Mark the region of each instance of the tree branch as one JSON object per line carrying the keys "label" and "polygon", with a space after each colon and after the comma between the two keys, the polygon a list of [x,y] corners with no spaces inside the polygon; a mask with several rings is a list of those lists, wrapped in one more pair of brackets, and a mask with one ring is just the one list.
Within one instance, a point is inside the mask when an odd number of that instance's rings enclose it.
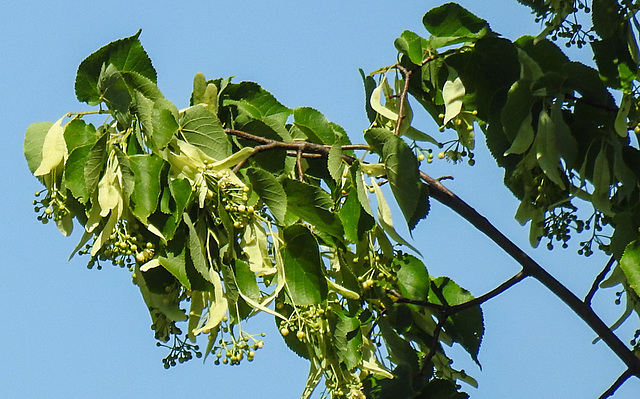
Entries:
{"label": "tree branch", "polygon": [[402,91],[400,95],[400,101],[398,113],[398,119],[395,128],[395,135],[398,136],[400,135],[400,129],[405,117],[405,111],[406,101],[407,94],[409,90],[409,81],[412,71],[405,68],[401,64],[396,64],[395,68],[399,69],[403,75],[404,79],[404,86]]}
{"label": "tree branch", "polygon": [[618,378],[612,385],[612,386],[605,391],[599,398],[600,399],[605,399],[610,397],[614,395],[614,394],[621,385],[628,379],[633,375],[634,375],[632,371],[628,369],[627,369]]}
{"label": "tree branch", "polygon": [[615,262],[615,259],[612,255],[611,257],[599,275],[597,276],[583,302],[591,307],[591,302],[600,284],[604,279],[609,272],[611,268]]}
{"label": "tree branch", "polygon": [[430,196],[448,207],[461,216],[489,238],[521,265],[525,274],[532,276],[552,292],[573,310],[606,344],[627,366],[631,374],[640,377],[640,361],[626,345],[617,337],[592,309],[532,259],[497,229],[483,216],[439,182],[422,171],[420,176],[430,189]]}
{"label": "tree branch", "polygon": [[395,297],[394,302],[399,303],[405,303],[412,304],[429,308],[443,312],[447,317],[459,312],[470,307],[480,305],[487,301],[504,292],[528,276],[522,271],[521,271],[490,291],[478,297],[463,303],[455,305],[443,305],[421,300],[410,299],[403,296],[395,290],[391,289],[387,290],[388,293]]}

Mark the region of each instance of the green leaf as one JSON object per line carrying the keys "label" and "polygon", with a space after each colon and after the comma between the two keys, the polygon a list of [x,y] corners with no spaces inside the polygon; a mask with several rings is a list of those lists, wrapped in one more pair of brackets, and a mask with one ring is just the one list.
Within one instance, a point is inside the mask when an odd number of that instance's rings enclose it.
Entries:
{"label": "green leaf", "polygon": [[618,1],[614,0],[594,0],[592,4],[591,16],[594,30],[601,38],[605,39],[615,34],[616,31],[621,28],[622,18],[620,17],[621,7]]}
{"label": "green leaf", "polygon": [[161,157],[154,154],[141,154],[130,156],[129,159],[130,167],[134,176],[134,182],[135,188],[131,196],[131,201],[133,202],[132,213],[140,220],[146,223],[148,216],[156,211],[161,190],[160,179],[161,171],[164,165],[164,161]]}
{"label": "green leaf", "polygon": [[178,111],[174,104],[167,100],[161,99],[154,101],[149,99],[139,92],[136,92],[136,113],[142,125],[146,143],[151,149],[156,151],[165,147],[171,140],[174,134],[179,128],[176,118]]}
{"label": "green leaf", "polygon": [[239,114],[235,121],[241,124],[245,123],[250,119],[261,119],[271,116],[277,119],[281,125],[285,124],[288,118],[291,114],[291,110],[278,102],[274,96],[256,83],[245,81],[237,84],[228,84],[225,88],[220,90],[223,97],[223,106],[227,106],[232,105],[236,106]]}
{"label": "green leaf", "polygon": [[511,145],[507,151],[505,151],[504,156],[511,154],[522,154],[526,152],[531,146],[534,141],[534,136],[535,136],[532,124],[532,115],[529,113],[522,121],[520,126]]}
{"label": "green leaf", "polygon": [[351,317],[341,312],[337,312],[337,320],[333,334],[335,339],[335,346],[339,360],[343,362],[349,370],[359,365],[362,358],[362,353],[360,349],[363,344],[363,338],[360,329],[360,322],[357,317]]}
{"label": "green leaf", "polygon": [[164,97],[157,85],[155,81],[136,72],[132,71],[119,71],[125,81],[131,93],[137,92],[143,95],[144,97],[153,101],[164,99]]}
{"label": "green leaf", "polygon": [[[480,306],[474,306],[450,316],[450,320],[445,325],[445,331],[467,351],[475,362],[480,365],[477,357],[484,332],[483,314]],[[473,299],[471,293],[458,285],[453,281],[447,277],[438,277],[432,281],[431,288],[428,297],[429,302],[452,306],[464,303]]]}
{"label": "green leaf", "polygon": [[159,263],[168,271],[187,289],[192,289],[191,284],[186,269],[186,245],[177,245],[170,243],[171,247],[176,247],[173,251],[168,249],[167,250],[166,256],[159,256],[158,259]]}
{"label": "green leaf", "polygon": [[[447,38],[460,38],[460,41],[473,38],[480,38],[490,31],[488,23],[474,15],[459,5],[454,3],[448,3],[432,9],[425,14],[422,21],[425,27],[432,35]],[[450,42],[446,44],[453,44],[456,42]]]}
{"label": "green leaf", "polygon": [[198,231],[187,213],[183,213],[183,219],[189,231],[188,242],[189,254],[195,268],[206,280],[210,281],[211,275],[208,263],[205,254],[204,245],[202,241],[205,238],[201,236],[207,233],[201,229]]}
{"label": "green leaf", "polygon": [[187,142],[197,147],[210,157],[217,160],[221,160],[226,158],[232,154],[231,144],[217,116],[213,114],[203,105],[196,105],[186,110],[180,121],[180,131]]}
{"label": "green leaf", "polygon": [[287,195],[281,183],[269,172],[259,168],[249,168],[246,172],[254,191],[267,206],[276,220],[280,224],[284,224],[287,207]]}
{"label": "green leaf", "polygon": [[308,107],[301,107],[293,110],[294,124],[303,131],[310,141],[315,143],[333,145],[336,141],[336,135],[330,123],[325,116],[315,109]]}
{"label": "green leaf", "polygon": [[88,155],[91,151],[92,145],[87,145],[75,149],[69,156],[65,164],[65,185],[79,202],[84,204],[89,199],[84,172]]}
{"label": "green leaf", "polygon": [[244,261],[239,259],[235,259],[235,275],[237,284],[240,291],[241,292],[256,302],[259,302],[261,296],[259,287],[256,281],[256,275],[251,270],[249,265]]}
{"label": "green leaf", "polygon": [[414,229],[421,220],[426,218],[429,213],[430,209],[429,192],[429,186],[423,183],[419,183],[419,191],[417,197],[418,199],[415,211],[411,218],[408,221],[408,225],[410,232]]}
{"label": "green leaf", "polygon": [[406,298],[416,300],[426,300],[429,293],[430,279],[424,263],[417,258],[411,255],[405,254],[401,259],[394,258],[393,262],[395,266],[401,267],[397,273],[398,285],[400,289],[400,293]]}
{"label": "green leaf", "polygon": [[330,210],[334,204],[329,194],[319,187],[288,178],[283,180],[283,187],[287,196],[287,211],[308,222],[316,228],[338,239],[342,239],[344,235],[343,227],[340,220],[335,213]]}
{"label": "green leaf", "polygon": [[84,177],[88,195],[91,195],[96,189],[106,162],[107,154],[106,146],[109,133],[104,133],[91,148],[87,156],[84,168]]}
{"label": "green leaf", "polygon": [[401,36],[394,41],[394,45],[398,51],[408,56],[412,63],[421,66],[423,62],[425,53],[429,47],[429,42],[412,31],[406,30],[402,32]]}
{"label": "green leaf", "polygon": [[363,70],[359,69],[360,74],[362,78],[365,91],[365,110],[369,121],[372,123],[375,121],[377,114],[373,109],[370,104],[370,99],[373,91],[376,87],[375,80],[370,76],[366,76]]}
{"label": "green leaf", "polygon": [[141,31],[138,31],[135,35],[112,42],[101,48],[82,61],[78,69],[75,82],[75,89],[76,95],[79,101],[88,103],[95,106],[101,102],[100,92],[98,88],[98,83],[99,77],[104,66],[111,64],[120,72],[129,71],[136,72],[155,83],[156,81],[156,72],[152,65],[151,61],[138,39]]}
{"label": "green leaf", "polygon": [[640,295],[640,242],[636,239],[627,246],[620,261],[620,266],[628,282],[630,288],[634,291],[636,295]]}
{"label": "green leaf", "polygon": [[84,120],[77,118],[79,119],[74,119],[67,124],[64,131],[64,137],[67,149],[69,153],[72,153],[76,148],[93,145],[96,141],[98,137],[97,136],[95,127],[91,124],[87,124]]}
{"label": "green leaf", "polygon": [[343,225],[346,238],[352,242],[359,242],[358,231],[358,226],[362,208],[359,202],[356,188],[352,187],[340,209],[339,214]]}
{"label": "green leaf", "polygon": [[336,182],[340,182],[343,177],[343,170],[345,169],[345,165],[342,159],[342,151],[340,143],[334,143],[331,148],[328,155],[327,164],[327,168],[331,176]]}
{"label": "green leaf", "polygon": [[375,152],[381,155],[383,154],[383,148],[385,143],[390,137],[394,136],[393,132],[386,128],[371,128],[366,130],[364,134],[365,139],[369,145],[373,148],[374,152]]}
{"label": "green leaf", "polygon": [[[526,140],[522,138],[518,139],[518,136],[522,129],[526,118],[529,117],[529,127],[531,124],[531,109],[533,102],[533,97],[531,91],[531,81],[521,79],[515,82],[510,88],[507,96],[507,100],[501,112],[501,120],[506,136],[512,143],[512,147],[514,147],[514,142],[519,139],[519,143],[512,152],[511,148],[508,153],[523,153],[521,150],[524,145]],[[531,139],[533,139],[533,131],[531,128]],[[521,152],[513,152],[517,150]]]}
{"label": "green leaf", "polygon": [[539,165],[547,177],[549,177],[552,181],[563,189],[566,187],[560,173],[560,168],[559,155],[556,140],[556,135],[554,121],[544,109],[540,114],[538,126],[537,136],[535,140],[536,158]]}
{"label": "green leaf", "polygon": [[51,122],[38,122],[30,125],[26,130],[24,142],[24,154],[28,164],[29,169],[33,174],[38,168],[42,161],[42,152],[43,146],[47,133],[54,124]]}
{"label": "green leaf", "polygon": [[382,154],[387,172],[387,177],[389,181],[391,189],[402,212],[408,224],[410,225],[414,216],[420,198],[416,194],[419,190],[419,175],[418,168],[419,164],[415,155],[406,143],[399,136],[391,135],[384,142]]}
{"label": "green leaf", "polygon": [[421,253],[397,233],[394,226],[391,210],[380,188],[376,182],[375,179],[371,178],[371,184],[374,190],[377,201],[377,210],[378,222],[386,234],[392,238],[397,242],[406,246],[418,254]]}
{"label": "green leaf", "polygon": [[100,94],[100,98],[104,101],[113,116],[121,127],[129,126],[131,122],[131,117],[129,110],[132,104],[132,98],[127,85],[123,77],[113,64],[107,64],[101,71],[98,81],[98,89]]}
{"label": "green leaf", "polygon": [[327,293],[327,285],[323,271],[323,266],[318,247],[318,243],[315,238],[307,228],[301,225],[296,224],[286,228],[283,232],[283,236],[285,245],[282,251],[288,292],[293,303],[298,306],[306,306],[320,303],[326,299]]}

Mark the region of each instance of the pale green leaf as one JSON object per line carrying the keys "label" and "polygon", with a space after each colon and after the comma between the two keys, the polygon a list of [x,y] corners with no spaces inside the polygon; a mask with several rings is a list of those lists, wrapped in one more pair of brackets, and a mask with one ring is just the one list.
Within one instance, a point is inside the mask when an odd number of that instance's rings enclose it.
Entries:
{"label": "pale green leaf", "polygon": [[38,168],[42,162],[42,152],[45,138],[53,125],[53,122],[38,122],[30,125],[26,130],[24,142],[24,154],[31,172],[34,173]]}
{"label": "pale green leaf", "polygon": [[536,158],[539,165],[545,174],[552,181],[563,189],[566,187],[560,173],[560,163],[556,137],[555,126],[553,121],[547,112],[544,109],[540,114],[538,126],[537,136],[535,140]]}
{"label": "pale green leaf", "polygon": [[384,231],[397,242],[404,245],[418,254],[421,255],[419,251],[398,234],[394,227],[391,209],[390,208],[382,192],[375,179],[371,178],[371,184],[374,190],[377,202],[377,210],[378,222]]}
{"label": "pale green leaf", "polygon": [[622,270],[630,288],[634,291],[636,295],[640,295],[640,242],[636,239],[627,246],[620,261],[620,269]]}
{"label": "pale green leaf", "polygon": [[331,176],[336,182],[340,182],[343,177],[343,172],[345,165],[342,159],[342,151],[341,147],[339,143],[334,143],[331,148],[328,155],[327,162],[327,168]]}
{"label": "pale green leaf", "polygon": [[595,208],[606,214],[611,214],[611,207],[609,199],[610,197],[610,188],[611,178],[608,158],[606,148],[602,147],[597,156],[594,163],[592,184],[595,187],[591,197],[591,200]]}
{"label": "pale green leaf", "polygon": [[631,95],[625,94],[622,98],[620,106],[617,113],[614,125],[615,130],[620,137],[626,138],[628,129],[627,124],[627,118],[629,114],[633,102],[633,98]]}
{"label": "pale green leaf", "polygon": [[445,108],[445,114],[443,122],[444,126],[451,120],[460,114],[462,109],[463,101],[466,91],[462,81],[458,76],[455,79],[446,81],[443,87],[442,92]]}
{"label": "pale green leaf", "polygon": [[183,215],[183,219],[189,231],[188,240],[188,247],[190,256],[196,270],[206,279],[210,281],[210,269],[205,253],[203,242],[204,237],[202,233],[207,233],[196,230],[196,227],[186,211]]}
{"label": "pale green leaf", "polygon": [[534,132],[532,124],[532,115],[528,114],[522,122],[513,142],[510,147],[506,152],[505,150],[504,156],[511,154],[522,154],[526,152],[531,146],[534,140]]}
{"label": "pale green leaf", "polygon": [[386,105],[381,104],[381,100],[383,93],[383,89],[386,82],[386,75],[380,83],[373,91],[370,98],[370,105],[377,113],[386,118],[394,121],[398,121],[398,114],[385,106]]}
{"label": "pale green leaf", "polygon": [[40,176],[48,174],[62,163],[67,153],[66,144],[64,138],[64,129],[62,125],[63,118],[61,118],[50,127],[45,136],[41,150],[42,156],[41,162],[39,166],[34,172],[34,176]]}

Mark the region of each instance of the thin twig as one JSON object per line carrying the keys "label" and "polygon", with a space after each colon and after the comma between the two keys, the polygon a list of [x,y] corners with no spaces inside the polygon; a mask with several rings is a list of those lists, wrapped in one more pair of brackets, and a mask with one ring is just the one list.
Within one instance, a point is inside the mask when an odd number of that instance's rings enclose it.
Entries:
{"label": "thin twig", "polygon": [[600,399],[605,399],[610,397],[613,396],[617,389],[628,379],[635,374],[631,371],[632,370],[626,369],[618,378],[599,398]]}
{"label": "thin twig", "polygon": [[405,68],[401,64],[396,64],[395,67],[403,74],[404,80],[404,86],[401,94],[400,95],[400,102],[398,114],[398,119],[395,128],[395,132],[394,132],[396,136],[400,135],[400,129],[405,117],[405,109],[407,98],[407,94],[409,90],[409,81],[412,71]]}
{"label": "thin twig", "polygon": [[487,301],[504,292],[527,277],[524,271],[520,271],[497,287],[486,293],[476,298],[456,305],[443,305],[430,302],[423,300],[415,300],[407,298],[403,296],[394,289],[387,290],[387,292],[395,297],[394,302],[399,303],[407,303],[426,307],[443,312],[450,316],[470,307],[480,305]]}
{"label": "thin twig", "polygon": [[302,165],[302,148],[297,149],[296,160],[296,164],[298,169],[299,179],[300,181],[304,181],[304,171]]}
{"label": "thin twig", "polygon": [[424,363],[430,362],[433,357],[436,353],[439,340],[439,335],[444,326],[449,315],[444,313],[439,319],[434,331],[433,338],[433,344],[430,349],[429,353],[424,357]]}
{"label": "thin twig", "polygon": [[602,271],[597,276],[584,300],[584,303],[590,306],[593,298],[600,284],[604,279],[609,272],[615,262],[614,255],[609,260]]}

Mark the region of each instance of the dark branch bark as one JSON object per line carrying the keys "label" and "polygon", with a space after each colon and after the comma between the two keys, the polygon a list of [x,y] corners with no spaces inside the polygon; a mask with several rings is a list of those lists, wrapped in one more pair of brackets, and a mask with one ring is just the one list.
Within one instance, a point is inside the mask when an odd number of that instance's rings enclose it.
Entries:
{"label": "dark branch bark", "polygon": [[612,386],[605,391],[599,398],[600,399],[605,399],[610,397],[614,395],[618,388],[628,379],[633,375],[634,375],[628,368],[612,385]]}
{"label": "dark branch bark", "polygon": [[461,216],[489,238],[521,265],[524,273],[536,279],[565,303],[586,323],[627,366],[631,374],[640,377],[640,361],[624,343],[617,337],[592,309],[532,259],[497,229],[483,216],[436,180],[421,171],[421,177],[430,187],[430,196],[448,207]]}
{"label": "dark branch bark", "polygon": [[615,258],[612,256],[607,263],[604,268],[594,281],[587,295],[585,296],[584,303],[590,306],[593,298],[600,284],[604,279],[609,272],[611,268],[615,262]]}
{"label": "dark branch bark", "polygon": [[407,298],[403,296],[395,290],[387,290],[388,293],[395,297],[394,301],[397,303],[407,303],[422,306],[443,312],[445,313],[447,317],[470,307],[480,305],[487,301],[504,292],[528,276],[522,271],[521,271],[494,289],[478,297],[466,302],[452,306],[437,304],[422,300],[415,300]]}

